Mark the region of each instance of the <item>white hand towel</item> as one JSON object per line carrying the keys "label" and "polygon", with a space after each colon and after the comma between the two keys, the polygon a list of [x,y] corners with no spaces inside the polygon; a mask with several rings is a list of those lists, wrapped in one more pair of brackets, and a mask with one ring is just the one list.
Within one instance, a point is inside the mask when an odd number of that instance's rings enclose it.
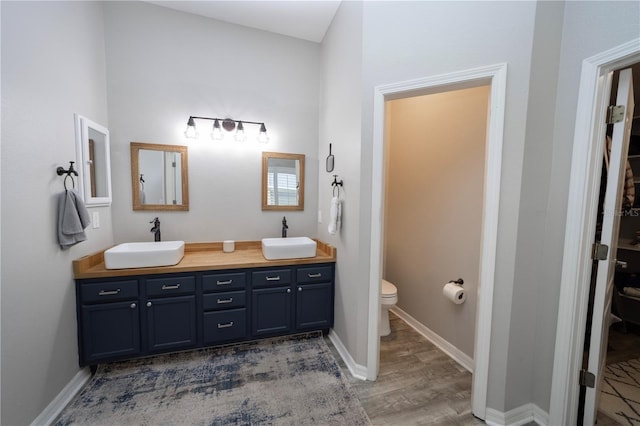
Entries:
{"label": "white hand towel", "polygon": [[341,225],[341,201],[338,197],[334,196],[331,201],[330,216],[330,221],[328,226],[328,230],[329,234],[334,235],[340,231]]}
{"label": "white hand towel", "polygon": [[90,219],[89,214],[82,200],[74,190],[65,190],[59,195],[58,202],[58,240],[61,248],[65,249],[87,239],[84,229],[90,224]]}

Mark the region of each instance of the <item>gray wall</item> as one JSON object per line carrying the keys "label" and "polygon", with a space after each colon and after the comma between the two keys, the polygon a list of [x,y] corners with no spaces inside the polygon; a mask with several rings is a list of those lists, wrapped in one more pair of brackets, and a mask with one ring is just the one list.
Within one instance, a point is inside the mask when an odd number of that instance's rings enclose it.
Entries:
{"label": "gray wall", "polygon": [[[364,87],[362,157],[362,181],[369,180],[371,158],[372,100],[373,88],[378,85],[505,62],[508,67],[500,207],[494,292],[494,305],[488,397],[488,406],[502,412],[513,408],[510,398],[511,389],[505,388],[510,347],[511,308],[515,273],[515,256],[518,245],[518,223],[528,95],[536,4],[531,2],[371,2],[364,6]],[[360,222],[370,224],[369,211],[362,211]],[[368,232],[360,235],[362,247],[368,247]],[[370,196],[361,197],[361,205],[371,205]],[[370,193],[362,184],[363,195]]]}
{"label": "gray wall", "polygon": [[[317,229],[318,238],[329,243],[337,248],[335,320],[334,330],[359,365],[366,365],[366,344],[368,309],[368,288],[367,271],[357,266],[363,255],[359,242],[360,229],[359,224],[360,211],[368,207],[360,203],[361,185],[360,162],[361,130],[362,18],[362,2],[343,2],[340,7],[322,44],[322,84],[319,123],[320,128],[318,150],[320,159],[324,160],[329,153],[329,143],[332,143],[332,152],[335,156],[335,170],[327,174],[323,162],[320,167],[318,182],[318,205],[324,219]],[[332,174],[337,174],[344,184],[340,189],[343,201],[342,213],[342,231],[334,236],[328,233],[328,222],[332,192]]]}
{"label": "gray wall", "polygon": [[[398,307],[472,359],[474,355],[474,342],[480,254],[483,202],[485,153],[489,91],[489,85],[475,88],[388,101],[386,105],[390,134],[387,140],[384,245],[384,277],[398,288]],[[447,281],[463,277],[467,298],[463,305],[455,305],[442,296],[442,287]]]}
{"label": "gray wall", "polygon": [[57,207],[55,198],[63,189],[63,179],[54,173],[57,166],[67,167],[75,157],[74,111],[103,125],[107,126],[106,86],[102,10],[101,4],[94,2],[2,2],[2,28],[2,145],[1,149],[2,237],[1,277],[2,283],[2,425],[28,424],[41,412],[78,371],[74,288],[71,265],[72,260],[112,245],[111,208],[92,208],[100,213],[100,229],[87,229],[88,240],[64,251],[57,245],[56,230]]}
{"label": "gray wall", "polygon": [[[290,236],[315,236],[317,211],[318,141],[318,100],[320,52],[318,44],[226,23],[140,2],[106,2],[105,7],[105,28],[109,114],[112,150],[113,214],[119,219],[114,226],[115,242],[151,239],[149,222],[155,215],[161,219],[163,239],[191,241],[253,240],[280,235],[282,216],[286,214]],[[189,188],[190,208],[188,212],[133,212],[131,206],[131,185],[129,145],[131,141],[189,146]],[[262,212],[261,207],[261,185],[262,151],[286,152],[306,155],[305,210],[300,212]],[[213,141],[210,137],[213,121],[195,121],[201,139],[186,139],[184,133],[189,115],[240,119],[265,122],[271,139],[268,144],[260,144],[252,140],[240,143],[233,140]],[[246,133],[258,127],[246,124]]]}

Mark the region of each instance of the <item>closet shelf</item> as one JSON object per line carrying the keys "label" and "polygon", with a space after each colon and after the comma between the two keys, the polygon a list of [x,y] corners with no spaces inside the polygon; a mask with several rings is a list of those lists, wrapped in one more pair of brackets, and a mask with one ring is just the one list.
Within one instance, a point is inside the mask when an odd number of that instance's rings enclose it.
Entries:
{"label": "closet shelf", "polygon": [[633,251],[640,251],[640,244],[636,245],[631,245],[631,243],[632,239],[626,238],[619,238],[618,243],[618,249],[621,249]]}

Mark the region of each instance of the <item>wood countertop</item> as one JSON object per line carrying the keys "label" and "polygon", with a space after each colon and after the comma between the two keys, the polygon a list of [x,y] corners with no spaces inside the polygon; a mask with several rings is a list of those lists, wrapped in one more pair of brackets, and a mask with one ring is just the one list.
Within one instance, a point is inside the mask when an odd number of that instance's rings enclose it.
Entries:
{"label": "wood countertop", "polygon": [[204,243],[186,243],[184,256],[178,264],[172,266],[141,268],[113,269],[106,269],[104,262],[104,251],[85,256],[73,261],[74,279],[99,278],[156,274],[246,268],[310,264],[336,262],[336,248],[317,240],[316,257],[310,258],[274,260],[267,260],[262,256],[261,241],[235,242],[235,252],[225,253],[222,249],[222,242]]}

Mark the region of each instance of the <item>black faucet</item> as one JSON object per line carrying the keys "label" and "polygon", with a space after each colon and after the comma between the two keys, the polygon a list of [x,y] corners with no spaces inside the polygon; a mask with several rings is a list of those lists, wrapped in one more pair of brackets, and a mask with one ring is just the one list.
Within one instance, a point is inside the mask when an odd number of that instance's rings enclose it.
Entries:
{"label": "black faucet", "polygon": [[282,238],[286,238],[287,236],[287,232],[288,226],[286,221],[286,217],[283,217],[282,222]]}
{"label": "black faucet", "polygon": [[153,223],[154,226],[151,228],[150,232],[154,233],[154,241],[158,242],[161,241],[160,221],[158,217],[156,217],[149,223]]}

